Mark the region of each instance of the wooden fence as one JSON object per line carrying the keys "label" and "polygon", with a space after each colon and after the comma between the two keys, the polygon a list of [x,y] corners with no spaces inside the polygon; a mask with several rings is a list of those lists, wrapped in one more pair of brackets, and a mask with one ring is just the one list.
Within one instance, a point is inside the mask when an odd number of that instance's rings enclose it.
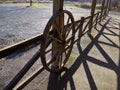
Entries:
{"label": "wooden fence", "polygon": [[[97,26],[97,24],[102,22],[102,21],[108,14],[111,0],[103,0],[101,11],[100,11],[96,13],[94,13],[95,7],[94,5],[92,11],[92,12],[90,16],[86,17],[81,17],[81,19],[76,21],[74,21],[75,29],[75,33],[74,31],[75,36],[78,36],[74,38],[74,42],[72,43],[80,43],[80,39],[87,33],[90,34],[90,32],[92,29],[92,28]],[[52,63],[51,60],[49,60],[45,62],[43,60],[43,66],[42,66],[39,68],[24,80],[18,84],[18,83],[27,72],[38,59],[40,56],[41,58],[41,53],[44,53],[40,51],[42,50],[39,50],[33,55],[33,56],[25,65],[18,73],[10,82],[6,87],[4,90],[10,90],[15,89],[19,90],[23,88],[30,82],[39,74],[45,69],[47,69],[50,64]],[[43,43],[43,41],[44,37],[43,39],[44,34],[40,35],[38,35],[29,39],[23,41],[8,47],[1,49],[0,50],[0,58],[6,57],[7,56],[20,50],[21,49],[31,46],[33,44],[37,44],[42,45]],[[55,13],[54,13],[52,17],[50,18],[57,17],[57,15],[60,15]],[[59,12],[70,12],[68,11],[60,10]],[[73,26],[73,23],[69,23],[68,27],[69,26]],[[105,6],[105,1],[107,1],[106,5]],[[50,51],[47,52],[43,54],[46,54]],[[51,22],[51,18],[50,21],[47,23]],[[93,4],[95,3],[93,0]],[[46,33],[45,31],[44,33]],[[41,49],[41,47],[39,48]],[[49,27],[49,24],[48,25]],[[65,25],[64,26],[65,28]],[[48,40],[47,41],[48,43]]]}

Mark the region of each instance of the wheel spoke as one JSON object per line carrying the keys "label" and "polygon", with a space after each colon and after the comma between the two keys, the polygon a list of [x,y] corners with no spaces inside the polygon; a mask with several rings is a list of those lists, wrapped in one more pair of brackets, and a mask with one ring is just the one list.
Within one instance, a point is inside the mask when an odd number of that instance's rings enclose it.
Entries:
{"label": "wheel spoke", "polygon": [[54,21],[54,25],[60,38],[61,40],[62,38],[62,37],[58,26],[56,20]]}
{"label": "wheel spoke", "polygon": [[66,34],[68,27],[66,24],[64,27],[64,34],[66,37]]}
{"label": "wheel spoke", "polygon": [[70,19],[70,17],[68,17],[67,24],[68,26]]}
{"label": "wheel spoke", "polygon": [[73,25],[69,26],[70,28],[69,27],[66,33],[65,40],[67,38],[71,30],[72,26]]}
{"label": "wheel spoke", "polygon": [[46,48],[51,44],[52,40],[53,39],[48,38],[47,42],[46,40],[46,46],[45,44]]}
{"label": "wheel spoke", "polygon": [[69,24],[70,19],[71,21],[70,17],[68,17],[66,25],[64,27],[64,34],[65,40],[69,34],[71,30],[71,28]]}
{"label": "wheel spoke", "polygon": [[47,37],[49,37],[54,40],[60,42],[58,43],[62,43],[62,41],[56,38],[51,35],[47,35]]}
{"label": "wheel spoke", "polygon": [[66,50],[65,49],[64,52],[66,58],[67,56]]}
{"label": "wheel spoke", "polygon": [[66,37],[65,35],[65,40],[67,38],[70,32],[70,28],[67,32]]}

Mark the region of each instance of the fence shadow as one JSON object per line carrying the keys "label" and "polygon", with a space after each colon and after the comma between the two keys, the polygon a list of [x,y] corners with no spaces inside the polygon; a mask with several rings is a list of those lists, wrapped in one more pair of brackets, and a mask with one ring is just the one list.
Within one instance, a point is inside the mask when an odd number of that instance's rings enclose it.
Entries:
{"label": "fence shadow", "polygon": [[[69,81],[71,90],[76,90],[76,87],[74,83],[74,79],[72,78],[75,72],[77,71],[81,64],[83,64],[84,69],[90,86],[91,90],[97,90],[97,87],[92,75],[90,71],[90,69],[87,62],[88,61],[95,64],[114,71],[116,73],[117,77],[117,90],[120,90],[120,47],[113,42],[107,37],[104,35],[107,33],[102,32],[106,29],[108,30],[113,34],[109,34],[111,35],[119,37],[119,44],[120,42],[120,32],[119,35],[116,34],[109,29],[107,28],[107,24],[109,24],[111,18],[109,18],[105,23],[104,25],[100,24],[102,26],[101,30],[97,30],[97,28],[95,29],[99,32],[98,33],[94,38],[91,34],[88,34],[88,36],[91,40],[91,41],[88,45],[83,51],[82,48],[79,43],[78,45],[77,43],[78,50],[80,54],[77,58],[73,64],[69,69],[65,68],[64,70],[64,74],[62,76],[59,74],[57,74],[51,73],[49,77],[48,88],[48,90],[67,90],[67,84]],[[109,46],[111,46],[115,47],[119,49],[119,66],[116,65],[112,59],[99,44],[101,43]],[[94,45],[95,45],[102,55],[106,60],[108,63],[103,62],[95,58],[88,55],[89,51],[91,50]],[[108,44],[108,43],[97,40],[102,36],[103,36],[111,42],[112,42],[112,44]]]}
{"label": "fence shadow", "polygon": [[[116,23],[114,23],[114,20],[112,23],[113,18],[112,20],[108,22],[111,22],[107,24],[113,26],[111,27],[107,26],[105,25],[106,26],[100,25],[105,28],[105,30],[109,31],[111,34],[107,33],[105,33],[102,31],[103,32],[99,31],[96,27],[96,29],[99,33],[101,35],[108,40],[111,44],[107,43],[103,41],[98,41],[98,39],[96,40],[94,39],[92,35],[88,35],[91,40],[95,40],[95,42],[97,43],[94,43],[95,45],[102,55],[106,60],[108,63],[103,62],[92,57],[88,56],[87,55],[87,60],[91,62],[92,63],[96,64],[105,68],[107,68],[114,71],[116,73],[117,77],[117,90],[120,90],[120,26],[119,29],[117,26],[116,28]],[[116,48],[119,50],[119,54],[118,58],[119,56],[118,65],[116,65],[116,63],[114,61],[107,53],[100,45],[101,44],[102,44]],[[114,42],[108,37],[105,35],[115,36],[119,38],[119,45],[118,45]],[[112,27],[114,27],[114,29],[119,30],[119,34],[117,34],[112,30],[113,28]],[[117,23],[119,23],[118,21]]]}

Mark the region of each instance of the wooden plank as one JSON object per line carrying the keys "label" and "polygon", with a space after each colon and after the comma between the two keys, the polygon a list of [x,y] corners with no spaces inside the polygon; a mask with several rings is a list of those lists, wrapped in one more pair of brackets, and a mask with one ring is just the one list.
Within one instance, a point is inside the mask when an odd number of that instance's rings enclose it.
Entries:
{"label": "wooden plank", "polygon": [[58,11],[63,10],[63,4],[64,0],[53,0],[53,14]]}
{"label": "wooden plank", "polygon": [[0,58],[6,57],[7,56],[18,51],[22,49],[24,49],[28,47],[36,44],[41,42],[42,38],[42,34],[38,35],[37,35],[33,37],[22,41],[10,46],[0,49]]}
{"label": "wooden plank", "polygon": [[[62,11],[63,10],[63,6],[64,0],[53,0],[53,14],[54,14],[59,11]],[[62,28],[64,25],[63,21],[64,23],[64,15],[60,15],[56,20],[56,22],[58,26],[59,30],[63,30],[62,29]],[[52,56],[55,55],[56,51],[58,51],[58,43],[55,41],[53,41],[52,44]],[[53,28],[55,28],[54,26]],[[60,31],[60,32],[61,32],[62,31]],[[59,64],[59,63],[58,62],[58,64]],[[55,65],[54,64],[54,66],[55,66]]]}
{"label": "wooden plank", "polygon": [[101,10],[100,21],[101,22],[102,21],[103,13],[105,6],[105,0],[103,0],[102,3]]}
{"label": "wooden plank", "polygon": [[106,17],[109,5],[109,0],[106,0],[106,3],[104,15],[103,17],[105,18]]}
{"label": "wooden plank", "polygon": [[93,22],[94,14],[96,6],[96,4],[97,0],[92,0],[92,4],[91,13],[91,17],[89,25],[89,32],[88,32],[90,35],[91,31]]}

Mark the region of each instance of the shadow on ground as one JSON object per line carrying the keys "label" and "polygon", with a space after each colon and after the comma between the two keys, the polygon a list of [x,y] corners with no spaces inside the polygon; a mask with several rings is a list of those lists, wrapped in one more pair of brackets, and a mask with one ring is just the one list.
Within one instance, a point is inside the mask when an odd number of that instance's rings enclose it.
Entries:
{"label": "shadow on ground", "polygon": [[[63,72],[65,73],[61,75],[59,74],[51,73],[49,77],[48,88],[46,89],[51,90],[68,90],[67,88],[67,84],[69,81],[70,85],[70,89],[72,90],[76,90],[75,82],[73,78],[73,76],[80,66],[82,63],[87,77],[87,79],[89,83],[91,90],[97,90],[98,88],[95,82],[93,75],[91,73],[90,68],[87,61],[88,61],[95,64],[100,66],[111,70],[115,72],[117,76],[117,90],[120,90],[120,47],[119,48],[120,42],[120,26],[119,28],[113,25],[117,24],[117,25],[119,24],[117,20],[116,20],[112,22],[111,20],[111,18],[108,19],[103,21],[105,22],[104,25],[100,24],[102,26],[101,30],[98,30],[96,27],[95,29],[98,33],[94,38],[90,33],[88,36],[91,40],[91,41],[88,45],[83,51],[82,48],[80,44],[77,44],[77,47],[80,54],[72,65],[69,69],[65,68]],[[119,62],[117,63],[119,63],[117,66],[116,63],[114,61],[103,48],[100,44],[103,44],[114,47],[115,48],[119,49]],[[97,46],[96,47],[99,51],[101,54],[105,59],[107,63],[104,62],[97,59],[93,57],[88,55],[88,54],[93,47],[93,46]],[[108,35],[115,36],[119,38],[119,45],[115,44],[109,37],[105,36]],[[98,40],[101,36],[105,38],[110,42],[111,42],[111,44],[103,41]],[[119,35],[118,35],[114,32],[111,30],[114,28],[117,30],[119,30]],[[112,33],[111,34],[103,32],[105,31],[103,30],[107,30]],[[110,22],[114,23],[109,27],[106,26],[111,23],[108,22]]]}

